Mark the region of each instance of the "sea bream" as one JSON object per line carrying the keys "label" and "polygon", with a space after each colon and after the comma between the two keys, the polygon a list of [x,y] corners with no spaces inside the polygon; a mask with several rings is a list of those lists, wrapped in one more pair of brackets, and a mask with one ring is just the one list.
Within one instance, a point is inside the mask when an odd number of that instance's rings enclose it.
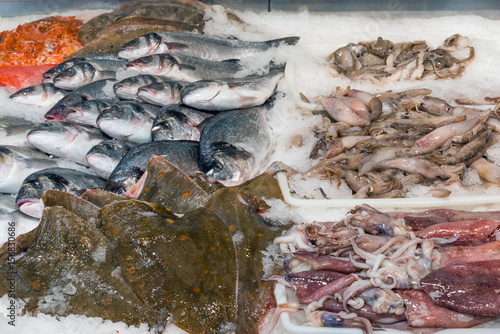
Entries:
{"label": "sea bream", "polygon": [[184,104],[198,109],[205,110],[218,111],[252,107],[262,105],[275,91],[279,82],[283,77],[284,66],[270,70],[269,74],[261,75],[253,75],[242,78],[232,78],[213,80],[202,80],[186,85],[181,92],[181,97]]}
{"label": "sea bream", "polygon": [[205,122],[200,138],[200,150],[199,167],[202,172],[227,186],[236,186],[261,174],[270,164],[270,157],[274,150],[272,135],[272,129],[266,117],[272,106],[269,102],[264,105],[248,109],[233,110],[214,115]]}
{"label": "sea bream", "polygon": [[64,121],[65,113],[68,110],[67,107],[79,102],[98,99],[116,99],[113,89],[113,85],[116,81],[116,79],[108,79],[90,83],[75,90],[63,98],[47,112],[44,116],[46,119],[54,121]]}
{"label": "sea bream", "polygon": [[38,218],[42,216],[44,205],[41,199],[42,194],[47,190],[57,190],[71,193],[75,195],[79,196],[89,189],[103,189],[107,181],[97,176],[80,171],[72,169],[55,167],[41,170],[30,175],[24,180],[16,198],[16,204],[21,212],[33,217]]}
{"label": "sea bream", "polygon": [[116,76],[116,72],[124,68],[125,62],[121,60],[99,60],[91,60],[78,63],[60,73],[53,78],[54,86],[62,89],[73,90],[90,83],[101,80],[115,78]]}
{"label": "sea bream", "polygon": [[84,155],[94,146],[104,140],[110,139],[98,129],[65,122],[50,122],[48,123],[40,123],[34,126],[27,136],[29,142],[34,146],[42,151],[55,156],[65,158],[71,161],[84,165],[88,165]]}
{"label": "sea bream", "polygon": [[126,78],[114,84],[113,88],[116,95],[122,99],[129,100],[139,100],[139,97],[137,95],[139,88],[148,85],[152,84],[156,82],[171,81],[171,80],[165,77],[155,75],[143,74]]}
{"label": "sea bream", "polygon": [[283,45],[295,45],[298,41],[300,37],[287,37],[268,41],[258,42],[243,41],[234,37],[227,37],[168,32],[158,32],[144,35],[131,41],[123,46],[118,52],[118,56],[124,59],[132,60],[155,54],[168,53],[179,54],[216,61],[220,61],[230,59],[239,59],[248,57],[257,56],[273,48]]}
{"label": "sea bream", "polygon": [[107,180],[112,172],[121,160],[130,150],[134,145],[128,142],[116,140],[106,140],[94,146],[87,152],[86,157],[87,163],[94,171],[98,175]]}
{"label": "sea bream", "polygon": [[27,135],[36,123],[27,120],[23,118],[16,117],[10,116],[4,116],[0,118],[0,143],[3,145],[21,146],[33,148],[33,144],[32,146],[27,139]]}
{"label": "sea bream", "polygon": [[189,140],[198,141],[201,133],[199,126],[204,120],[212,116],[211,114],[204,113],[200,111],[181,104],[177,104],[165,107],[164,107],[156,117],[151,131],[153,141],[172,140]]}
{"label": "sea bream", "polygon": [[185,82],[169,81],[166,80],[162,82],[156,82],[139,88],[137,95],[139,99],[145,102],[160,106],[166,106],[181,103],[181,91],[185,86]]}
{"label": "sea bream", "polygon": [[142,189],[143,182],[139,182],[146,169],[149,159],[156,155],[162,156],[171,164],[183,172],[187,175],[195,174],[198,170],[198,155],[199,143],[191,141],[158,141],[139,145],[130,150],[121,160],[110,176],[106,185],[105,190],[119,194],[126,193],[132,196],[137,197]]}
{"label": "sea bream", "polygon": [[41,84],[27,87],[20,90],[9,96],[9,98],[19,103],[29,105],[34,105],[42,107],[51,107],[53,106],[64,97],[70,93],[69,91],[61,89],[56,87],[50,83],[43,83]]}
{"label": "sea bream", "polygon": [[159,112],[160,108],[152,105],[121,101],[114,104],[110,107],[102,111],[96,121],[97,124],[102,131],[113,138],[134,143],[145,143],[151,141],[151,130],[154,119]]}
{"label": "sea bream", "polygon": [[56,159],[53,159],[46,154],[35,149],[14,146],[2,145],[0,148],[0,192],[5,193],[16,193],[21,185],[23,180],[32,173],[42,169],[58,166]]}
{"label": "sea bream", "polygon": [[220,78],[235,77],[239,71],[243,68],[238,59],[230,59],[222,61],[213,61],[200,58],[187,56],[176,54],[157,54],[140,58],[130,62],[125,65],[129,68],[139,71],[139,73],[161,75],[165,76],[173,80],[192,82],[205,79],[213,79]]}
{"label": "sea bream", "polygon": [[94,100],[84,101],[77,103],[71,105],[65,108],[64,113],[64,120],[67,122],[82,125],[92,126],[93,127],[98,128],[96,121],[101,112],[109,107],[117,101],[115,100],[97,99],[99,100]]}

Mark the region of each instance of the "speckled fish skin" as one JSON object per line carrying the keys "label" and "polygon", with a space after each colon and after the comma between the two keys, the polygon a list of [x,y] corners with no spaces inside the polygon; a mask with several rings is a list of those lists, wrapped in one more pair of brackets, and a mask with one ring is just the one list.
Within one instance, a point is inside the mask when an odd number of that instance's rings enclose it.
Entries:
{"label": "speckled fish skin", "polygon": [[144,35],[131,41],[122,47],[118,52],[118,56],[125,59],[131,60],[154,54],[167,53],[180,53],[187,56],[198,57],[209,60],[220,61],[230,59],[239,59],[258,55],[263,53],[272,48],[278,47],[282,44],[289,45],[295,45],[298,41],[300,37],[288,37],[261,42],[255,42],[243,41],[236,38],[228,38],[219,36],[201,35],[185,33],[161,32],[157,32]]}
{"label": "speckled fish skin", "polygon": [[161,82],[156,82],[139,88],[137,95],[139,99],[145,102],[160,106],[166,106],[181,103],[181,92],[185,84],[184,82],[170,81],[165,80]]}
{"label": "speckled fish skin", "polygon": [[139,88],[157,82],[169,81],[171,80],[161,76],[147,74],[143,74],[130,77],[122,80],[116,83],[113,87],[115,94],[122,99],[129,100],[139,100],[139,97],[137,95]]}
{"label": "speckled fish skin", "polygon": [[266,113],[272,108],[269,103],[262,106],[249,109],[234,110],[217,114],[206,121],[200,139],[200,153],[199,166],[201,171],[220,182],[226,186],[235,186],[255,177],[261,173],[268,167],[270,156],[273,150],[272,130],[266,118]]}
{"label": "speckled fish skin", "polygon": [[139,145],[130,150],[121,160],[110,176],[106,185],[105,190],[115,193],[121,194],[130,190],[141,177],[146,170],[147,165],[150,158],[155,155],[163,156],[166,160],[187,175],[193,174],[198,171],[198,155],[199,143],[191,141],[158,141]]}
{"label": "speckled fish skin", "polygon": [[69,91],[61,89],[56,87],[50,83],[44,83],[38,85],[30,86],[22,89],[9,96],[9,98],[19,103],[29,105],[34,105],[44,107],[51,107],[54,105],[64,97],[69,94]]}
{"label": "speckled fish skin", "polygon": [[155,119],[152,128],[152,135],[153,141],[170,140],[189,140],[198,141],[200,136],[201,130],[197,127],[205,120],[213,115],[205,113],[181,104],[177,104],[162,108],[162,109]]}
{"label": "speckled fish skin", "polygon": [[73,90],[93,82],[106,79],[112,79],[116,77],[116,72],[119,70],[124,68],[126,62],[119,60],[104,60],[98,59],[96,60],[91,60],[80,62],[56,75],[53,79],[54,85],[55,86],[62,89]]}
{"label": "speckled fish skin", "polygon": [[171,54],[157,54],[140,58],[127,63],[127,68],[131,68],[137,70],[142,73],[161,75],[165,76],[174,80],[192,82],[205,79],[210,79],[234,77],[243,69],[238,59],[230,59],[222,61],[214,61],[202,59],[202,58]]}
{"label": "speckled fish skin", "polygon": [[94,146],[87,152],[86,157],[87,163],[94,171],[98,175],[107,180],[120,161],[130,150],[134,146],[130,143],[117,140],[106,140]]}
{"label": "speckled fish skin", "polygon": [[33,148],[33,144],[32,146],[27,139],[27,135],[36,123],[21,118],[10,116],[5,116],[0,118],[0,141],[3,145],[7,145],[29,147]]}
{"label": "speckled fish skin", "polygon": [[243,108],[249,108],[261,105],[274,93],[280,80],[283,76],[284,67],[279,67],[271,70],[268,74],[262,75],[254,75],[241,78],[233,78],[213,80],[202,80],[186,85],[181,92],[182,102],[186,105],[202,110],[219,111]]}
{"label": "speckled fish skin", "polygon": [[21,212],[33,217],[40,218],[43,210],[43,203],[40,198],[45,191],[50,189],[68,192],[79,196],[84,193],[87,189],[103,189],[106,183],[102,178],[83,172],[71,169],[55,167],[41,170],[30,175],[24,180],[16,198],[16,204]]}
{"label": "speckled fish skin", "polygon": [[44,153],[34,149],[14,146],[2,145],[0,148],[0,192],[5,193],[13,193],[17,192],[25,178],[32,173],[43,169],[57,166],[57,159],[52,159]]}
{"label": "speckled fish skin", "polygon": [[65,158],[69,160],[83,165],[87,165],[85,158],[86,153],[95,145],[109,138],[96,128],[82,126],[65,122],[52,122],[50,123],[39,123],[33,127],[27,136],[29,142],[34,146],[42,151],[55,156]]}

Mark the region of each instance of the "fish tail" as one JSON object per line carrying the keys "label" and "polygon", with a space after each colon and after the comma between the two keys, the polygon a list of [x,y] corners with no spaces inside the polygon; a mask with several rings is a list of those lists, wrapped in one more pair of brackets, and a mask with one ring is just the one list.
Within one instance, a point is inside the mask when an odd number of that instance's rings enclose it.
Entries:
{"label": "fish tail", "polygon": [[301,37],[295,36],[291,36],[293,37],[278,38],[280,39],[270,40],[266,42],[271,46],[269,47],[277,47],[282,44],[288,45],[292,46],[297,44],[300,38]]}

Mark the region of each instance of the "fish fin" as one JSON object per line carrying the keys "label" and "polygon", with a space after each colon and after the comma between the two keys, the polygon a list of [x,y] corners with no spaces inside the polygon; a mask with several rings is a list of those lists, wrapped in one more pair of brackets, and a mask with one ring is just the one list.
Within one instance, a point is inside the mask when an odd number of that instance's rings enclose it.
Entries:
{"label": "fish fin", "polygon": [[227,60],[223,60],[220,62],[230,63],[237,64],[235,63],[240,63],[240,59],[225,59]]}
{"label": "fish fin", "polygon": [[297,44],[300,38],[301,37],[295,36],[291,36],[293,37],[288,37],[272,40],[267,41],[266,43],[270,45],[272,47],[276,47],[280,45],[282,43],[286,45],[290,45],[292,46]]}
{"label": "fish fin", "polygon": [[163,43],[167,46],[169,51],[174,50],[178,50],[187,48],[189,47],[185,44],[179,43],[168,42]]}
{"label": "fish fin", "polygon": [[181,70],[196,70],[196,67],[194,66],[189,65],[185,64],[177,64],[178,68]]}
{"label": "fish fin", "polygon": [[252,157],[252,154],[249,152],[232,144],[225,142],[214,142],[211,146],[214,151],[221,152],[232,158],[240,157],[244,159],[248,159]]}

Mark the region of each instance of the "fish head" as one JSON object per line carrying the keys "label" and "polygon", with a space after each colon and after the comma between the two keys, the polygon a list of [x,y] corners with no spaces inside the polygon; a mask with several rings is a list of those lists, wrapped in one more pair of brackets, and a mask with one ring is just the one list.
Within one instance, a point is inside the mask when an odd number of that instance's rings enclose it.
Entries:
{"label": "fish head", "polygon": [[138,79],[136,76],[132,76],[134,77],[127,78],[113,85],[113,89],[116,95],[121,98],[126,99],[134,99],[136,96],[137,92],[137,88],[139,87]]}
{"label": "fish head", "polygon": [[108,179],[111,173],[117,165],[122,157],[130,150],[129,146],[119,141],[113,140],[106,140],[91,148],[86,155],[86,160],[90,167],[100,176]]}
{"label": "fish head", "polygon": [[75,65],[61,72],[61,73],[54,77],[53,81],[55,86],[59,88],[64,89],[72,90],[82,86],[92,81],[92,77],[95,72],[95,70],[93,66],[87,63],[79,63]]}
{"label": "fish head", "polygon": [[212,100],[220,93],[221,89],[221,85],[219,82],[210,80],[202,80],[186,85],[181,91],[181,98],[183,103],[190,106],[210,105]]}
{"label": "fish head", "polygon": [[155,33],[149,33],[134,39],[126,44],[118,50],[118,57],[129,60],[134,60],[146,56],[154,54],[159,48],[162,41],[161,36]]}
{"label": "fish head", "polygon": [[20,90],[9,96],[9,98],[17,102],[23,103],[26,104],[37,104],[40,99],[43,98],[44,92],[44,91],[41,85],[34,85],[36,86],[32,86],[24,88]]}
{"label": "fish head", "polygon": [[155,125],[152,129],[152,135],[159,140],[188,140],[191,138],[184,138],[185,136],[183,135],[185,131],[182,123],[176,118],[172,117],[168,117],[163,120]]}
{"label": "fish head", "polygon": [[252,154],[242,148],[239,148],[229,143],[223,142],[212,144],[213,154],[207,159],[200,159],[200,170],[210,177],[218,181],[226,186],[236,186],[245,182],[251,178],[251,161],[253,157]]}
{"label": "fish head", "polygon": [[159,55],[149,55],[132,61],[126,64],[127,69],[134,69],[142,73],[156,74],[160,72],[163,74],[166,74],[165,70],[167,69],[162,68],[162,63],[161,63]]}
{"label": "fish head", "polygon": [[176,103],[178,99],[172,84],[163,82],[157,82],[141,87],[138,91],[138,97],[143,100],[154,104],[158,103],[162,105],[168,105]]}
{"label": "fish head", "polygon": [[51,189],[63,191],[67,191],[66,183],[64,179],[53,174],[46,174],[48,175],[41,174],[35,179],[23,182],[23,183],[16,197],[16,204],[20,211],[32,217],[39,218],[42,216],[44,205],[41,197],[45,191]]}
{"label": "fish head", "polygon": [[78,135],[78,129],[70,124],[61,122],[45,122],[34,125],[27,135],[27,140],[34,146],[44,151],[49,152],[73,142]]}

